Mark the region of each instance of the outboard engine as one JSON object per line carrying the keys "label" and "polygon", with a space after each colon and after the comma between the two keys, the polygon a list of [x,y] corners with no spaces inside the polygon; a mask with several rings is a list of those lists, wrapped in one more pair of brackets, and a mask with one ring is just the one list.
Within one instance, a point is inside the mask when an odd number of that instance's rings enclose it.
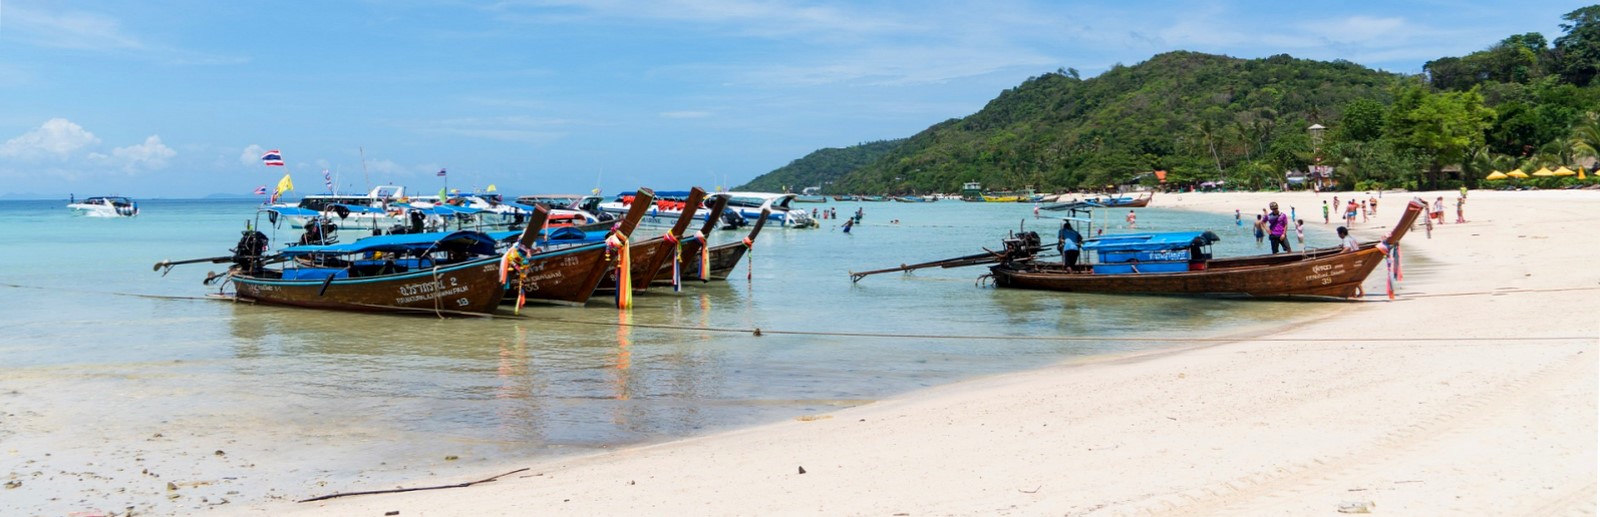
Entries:
{"label": "outboard engine", "polygon": [[1037,232],[1028,231],[1016,234],[1004,240],[1003,244],[1007,260],[1014,260],[1031,258],[1042,249],[1040,237]]}
{"label": "outboard engine", "polygon": [[723,229],[736,229],[744,227],[748,224],[748,220],[741,214],[737,211],[729,209],[722,212],[721,219],[724,224]]}
{"label": "outboard engine", "polygon": [[231,250],[233,254],[232,260],[234,267],[247,274],[259,273],[262,268],[262,259],[269,246],[269,241],[266,235],[261,232],[253,230],[245,230],[235,248]]}

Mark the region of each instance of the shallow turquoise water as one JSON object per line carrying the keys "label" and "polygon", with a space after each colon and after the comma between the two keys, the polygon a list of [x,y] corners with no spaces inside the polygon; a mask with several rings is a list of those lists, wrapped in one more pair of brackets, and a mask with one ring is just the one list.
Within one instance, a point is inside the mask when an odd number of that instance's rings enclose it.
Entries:
{"label": "shallow turquoise water", "polygon": [[[1078,356],[1172,344],[1140,342],[1130,337],[1183,337],[1280,324],[1325,314],[1336,304],[1057,294],[981,287],[975,282],[983,268],[883,274],[852,285],[847,272],[967,255],[996,247],[1008,229],[1038,229],[1051,243],[1057,223],[1033,218],[1029,204],[937,203],[830,203],[842,216],[864,207],[866,219],[847,235],[828,219],[820,230],[768,229],[732,280],[639,295],[633,310],[622,314],[598,298],[585,308],[530,306],[524,320],[432,319],[258,307],[199,298],[216,290],[199,282],[222,265],[179,266],[166,278],[150,270],[155,261],[225,255],[255,210],[249,201],[142,200],[138,219],[72,218],[61,202],[0,202],[0,372],[0,401],[12,416],[0,422],[0,439],[12,452],[0,458],[0,476],[53,464],[63,472],[117,459],[158,462],[191,478],[233,478],[193,490],[234,490],[234,503],[270,500],[269,488],[296,497],[481,469],[511,460],[672,438],[793,417],[979,375],[1030,368]],[[1140,230],[1213,229],[1223,236],[1217,256],[1264,253],[1230,216],[1140,208]],[[2,502],[35,514],[81,510],[51,496],[84,488],[32,479]],[[197,507],[194,498],[168,501],[156,490],[90,497],[162,511]],[[183,459],[186,446],[204,453],[229,448],[225,462],[210,466]],[[1333,237],[1307,225],[1311,245],[1333,245]],[[1120,211],[1107,232],[1123,232]],[[618,327],[619,319],[648,327]],[[743,236],[721,231],[713,240]]]}

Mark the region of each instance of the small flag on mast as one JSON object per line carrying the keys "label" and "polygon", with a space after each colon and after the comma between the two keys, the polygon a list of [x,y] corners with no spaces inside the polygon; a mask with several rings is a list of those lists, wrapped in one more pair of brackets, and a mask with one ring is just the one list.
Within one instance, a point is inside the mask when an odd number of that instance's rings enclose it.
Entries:
{"label": "small flag on mast", "polygon": [[331,175],[328,169],[324,169],[323,174],[325,180],[325,184],[330,194],[334,192],[334,185],[331,179]]}
{"label": "small flag on mast", "polygon": [[279,150],[269,150],[264,153],[261,158],[265,166],[285,166],[285,162],[283,160]]}
{"label": "small flag on mast", "polygon": [[255,189],[254,194],[259,195],[268,195],[268,190],[265,185],[261,185]]}
{"label": "small flag on mast", "polygon": [[290,175],[286,174],[278,183],[276,189],[271,196],[269,202],[276,202],[282,195],[285,191],[293,190],[293,184]]}
{"label": "small flag on mast", "polygon": [[439,177],[445,177],[447,174],[446,169],[442,168],[441,169],[436,175]]}

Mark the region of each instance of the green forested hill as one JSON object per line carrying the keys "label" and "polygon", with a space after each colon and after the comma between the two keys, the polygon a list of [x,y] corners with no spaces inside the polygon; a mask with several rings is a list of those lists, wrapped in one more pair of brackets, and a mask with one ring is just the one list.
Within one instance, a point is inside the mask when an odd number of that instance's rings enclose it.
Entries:
{"label": "green forested hill", "polygon": [[1381,98],[1400,78],[1345,62],[1324,63],[1279,56],[1254,61],[1190,52],[1172,52],[1131,67],[1118,66],[1095,78],[1083,80],[1066,71],[1035,77],[1015,88],[1003,92],[982,110],[964,119],[942,123],[915,136],[884,159],[852,172],[835,183],[856,192],[913,190],[955,192],[964,181],[980,181],[990,189],[1032,187],[1049,190],[1119,183],[1155,169],[1169,170],[1169,181],[1179,182],[1194,178],[1216,179],[1233,162],[1258,159],[1274,152],[1310,154],[1306,126],[1336,117],[1340,106],[1354,98]]}
{"label": "green forested hill", "polygon": [[[1070,68],[1041,75],[1003,92],[975,114],[938,123],[909,138],[815,152],[742,187],[763,190],[821,185],[827,193],[957,192],[966,181],[978,181],[993,191],[1031,187],[1041,190],[1091,188],[1127,182],[1164,169],[1171,185],[1223,180],[1234,186],[1263,189],[1281,184],[1285,170],[1305,170],[1312,164],[1333,165],[1346,188],[1361,182],[1436,186],[1448,165],[1470,172],[1571,163],[1600,144],[1583,144],[1582,129],[1599,132],[1600,90],[1591,56],[1600,55],[1600,6],[1589,6],[1563,16],[1565,34],[1550,44],[1538,33],[1511,36],[1484,51],[1428,62],[1421,77],[1390,74],[1345,61],[1321,62],[1280,55],[1262,59],[1244,59],[1182,51],[1161,54],[1134,66],[1118,66],[1087,80]],[[1308,129],[1314,123],[1329,128],[1316,146]]]}
{"label": "green forested hill", "polygon": [[825,187],[830,183],[851,172],[874,162],[903,143],[903,139],[865,143],[845,148],[827,148],[815,151],[785,166],[763,175],[736,189],[772,192],[780,192],[786,189],[799,193],[806,187],[817,186]]}

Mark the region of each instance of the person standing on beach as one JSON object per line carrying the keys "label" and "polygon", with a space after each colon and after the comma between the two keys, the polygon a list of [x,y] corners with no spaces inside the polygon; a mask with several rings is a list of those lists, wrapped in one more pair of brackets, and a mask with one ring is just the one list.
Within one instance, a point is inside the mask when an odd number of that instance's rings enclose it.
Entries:
{"label": "person standing on beach", "polygon": [[1336,232],[1341,241],[1341,248],[1346,252],[1352,252],[1359,251],[1359,245],[1354,238],[1350,236],[1346,227],[1342,226],[1337,227]]}
{"label": "person standing on beach", "polygon": [[1441,225],[1444,224],[1443,220],[1444,208],[1442,196],[1438,196],[1433,206],[1433,216],[1437,219],[1437,223]]}
{"label": "person standing on beach", "polygon": [[1463,196],[1458,198],[1456,203],[1457,225],[1468,222],[1464,219],[1464,213],[1463,208],[1466,198]]}
{"label": "person standing on beach", "polygon": [[1258,248],[1261,244],[1265,235],[1264,226],[1264,217],[1258,215],[1253,226],[1253,232]]}
{"label": "person standing on beach", "polygon": [[1372,217],[1376,217],[1378,214],[1377,210],[1378,204],[1378,199],[1375,197],[1371,197],[1369,200],[1369,205]]}
{"label": "person standing on beach", "polygon": [[1304,220],[1297,219],[1296,222],[1295,228],[1297,236],[1297,242],[1303,246],[1304,240],[1304,229],[1303,231],[1304,224]]}
{"label": "person standing on beach", "polygon": [[1235,209],[1235,214],[1236,226],[1242,227],[1241,211],[1239,209]]}
{"label": "person standing on beach", "polygon": [[1269,230],[1269,237],[1271,252],[1273,254],[1278,254],[1281,246],[1281,251],[1286,253],[1292,251],[1286,239],[1286,232],[1290,218],[1279,211],[1277,202],[1272,202],[1269,204],[1271,212],[1265,220]]}
{"label": "person standing on beach", "polygon": [[1330,220],[1330,208],[1327,200],[1323,200],[1322,212],[1324,217],[1324,224],[1329,224]]}
{"label": "person standing on beach", "polygon": [[1353,227],[1357,213],[1358,207],[1357,202],[1353,199],[1348,201],[1345,213],[1346,225],[1348,227]]}

